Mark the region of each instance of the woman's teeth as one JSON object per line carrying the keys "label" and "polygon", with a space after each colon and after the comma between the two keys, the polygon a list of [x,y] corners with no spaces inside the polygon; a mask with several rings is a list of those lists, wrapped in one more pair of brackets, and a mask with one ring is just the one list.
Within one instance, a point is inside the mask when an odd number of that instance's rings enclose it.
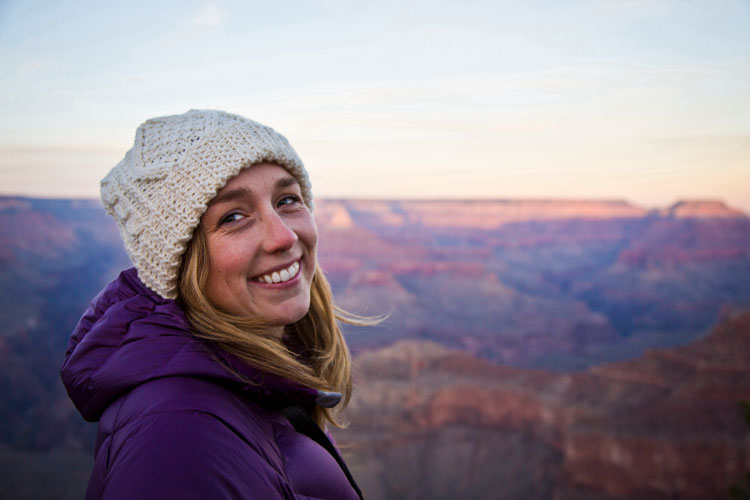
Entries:
{"label": "woman's teeth", "polygon": [[258,281],[270,284],[285,282],[288,281],[296,276],[299,270],[300,266],[299,262],[295,262],[291,265],[285,269],[261,276],[255,279]]}

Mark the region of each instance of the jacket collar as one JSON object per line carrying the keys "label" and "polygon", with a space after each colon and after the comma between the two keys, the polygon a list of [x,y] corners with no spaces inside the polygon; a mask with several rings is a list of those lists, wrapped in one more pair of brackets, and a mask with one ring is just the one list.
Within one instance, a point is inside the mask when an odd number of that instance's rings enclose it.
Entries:
{"label": "jacket collar", "polygon": [[[341,396],[337,393],[325,393],[256,369],[234,356],[202,340],[191,335],[189,322],[180,306],[172,299],[164,299],[144,286],[133,267],[124,271],[95,297],[71,335],[61,371],[61,377],[70,397],[85,419],[89,421],[97,421],[108,406],[123,394],[148,380],[173,376],[184,376],[200,378],[237,386],[251,397],[261,398],[268,403],[280,406],[295,405],[309,407],[317,403],[327,407],[335,406]],[[231,370],[238,372],[245,381],[233,374]]]}

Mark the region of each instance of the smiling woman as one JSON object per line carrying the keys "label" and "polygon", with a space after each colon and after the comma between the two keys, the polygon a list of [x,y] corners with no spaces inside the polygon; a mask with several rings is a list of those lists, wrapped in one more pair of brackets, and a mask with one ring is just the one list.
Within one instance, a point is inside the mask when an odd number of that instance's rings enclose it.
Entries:
{"label": "smiling woman", "polygon": [[102,201],[118,224],[134,268],[125,271],[96,297],[72,334],[61,374],[69,394],[85,419],[99,422],[94,466],[86,498],[137,498],[356,499],[362,496],[342,459],[324,431],[326,422],[337,423],[336,414],[346,406],[351,392],[350,358],[338,322],[367,323],[334,307],[330,288],[317,263],[317,231],[312,214],[312,193],[306,169],[285,138],[271,129],[241,117],[217,111],[191,111],[185,114],[151,119],[138,128],[134,146],[102,182]]}
{"label": "smiling woman", "polygon": [[213,304],[227,312],[261,319],[269,325],[276,326],[280,337],[284,326],[296,322],[304,316],[309,308],[310,299],[309,294],[316,261],[317,230],[311,214],[303,202],[299,185],[283,167],[269,163],[262,163],[246,169],[228,183],[211,203],[199,226],[206,238],[210,270],[206,284],[206,295]]}

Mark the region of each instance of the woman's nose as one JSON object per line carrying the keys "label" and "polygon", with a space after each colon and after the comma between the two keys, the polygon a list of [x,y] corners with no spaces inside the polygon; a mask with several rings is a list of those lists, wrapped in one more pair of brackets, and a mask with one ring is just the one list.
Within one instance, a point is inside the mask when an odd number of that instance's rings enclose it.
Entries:
{"label": "woman's nose", "polygon": [[263,247],[266,252],[271,253],[287,250],[293,247],[298,239],[297,234],[290,228],[285,220],[277,213],[274,211],[264,217],[263,232]]}

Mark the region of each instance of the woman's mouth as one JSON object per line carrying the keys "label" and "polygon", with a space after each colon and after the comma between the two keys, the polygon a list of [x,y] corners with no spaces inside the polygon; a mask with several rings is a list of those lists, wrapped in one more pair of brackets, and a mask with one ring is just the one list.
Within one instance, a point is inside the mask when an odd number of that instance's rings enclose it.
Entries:
{"label": "woman's mouth", "polygon": [[254,280],[263,283],[271,284],[287,282],[292,279],[298,274],[300,267],[300,262],[296,261],[288,267],[274,272],[256,277]]}

